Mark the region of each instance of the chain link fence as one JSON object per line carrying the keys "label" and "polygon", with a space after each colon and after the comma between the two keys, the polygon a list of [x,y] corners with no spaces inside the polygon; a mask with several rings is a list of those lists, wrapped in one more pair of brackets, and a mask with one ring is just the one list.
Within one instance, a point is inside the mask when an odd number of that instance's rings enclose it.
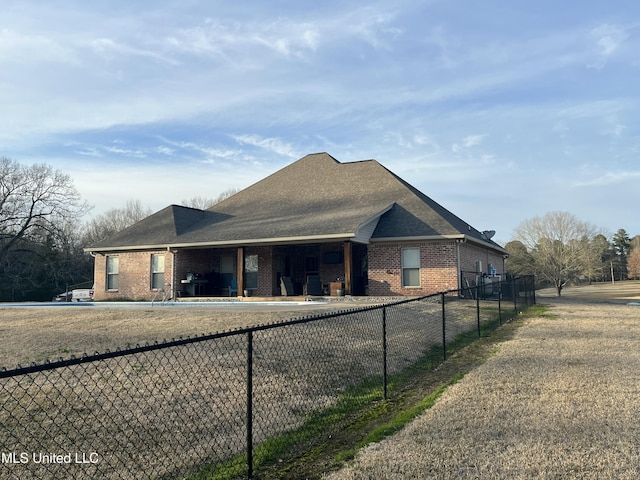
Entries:
{"label": "chain link fence", "polygon": [[521,306],[535,303],[533,277],[524,277],[494,284],[490,296],[481,286],[378,306],[373,306],[233,331],[132,348],[0,372],[0,479],[59,479],[78,478],[132,479],[233,477],[252,478],[255,466],[265,464],[289,445],[312,445],[313,439],[340,427],[339,416],[393,395],[392,382],[415,365],[437,365],[457,343],[480,336],[484,328],[494,328],[517,313]]}

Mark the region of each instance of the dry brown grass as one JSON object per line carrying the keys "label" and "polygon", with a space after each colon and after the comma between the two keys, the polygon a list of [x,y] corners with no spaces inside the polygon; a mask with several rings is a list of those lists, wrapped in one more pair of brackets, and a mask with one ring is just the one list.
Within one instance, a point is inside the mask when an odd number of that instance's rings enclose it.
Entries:
{"label": "dry brown grass", "polygon": [[308,305],[296,305],[280,307],[258,306],[209,307],[189,306],[163,306],[109,305],[91,306],[65,305],[49,307],[0,307],[0,335],[4,340],[0,345],[0,367],[13,368],[18,364],[27,365],[34,361],[38,363],[48,360],[54,360],[109,350],[122,349],[141,344],[235,329],[248,326],[271,323],[293,318],[346,308],[344,304],[313,304]]}
{"label": "dry brown grass", "polygon": [[[88,307],[11,309],[11,315],[5,315],[10,309],[0,309],[0,330],[15,341],[3,344],[1,353],[4,357],[18,360],[0,363],[9,367],[15,363],[89,353],[174,337],[194,335],[277,321],[289,318],[325,312],[329,309],[344,309],[346,305],[314,306],[314,309],[293,307],[288,309],[239,310],[235,308],[185,307],[181,309],[170,307]],[[268,412],[263,417],[283,428],[297,426],[304,419],[307,403],[322,404],[323,387],[329,380],[338,381],[338,385],[330,384],[331,391],[335,393],[344,382],[338,374],[343,362],[344,347],[336,345],[337,351],[317,351],[320,347],[314,339],[328,337],[321,330],[316,334],[310,329],[310,340],[285,348],[273,350],[274,356],[267,358],[259,350],[256,355],[265,366],[256,370],[261,382],[256,387],[257,401],[256,410]],[[210,372],[228,372],[232,377],[223,383],[221,377],[208,383],[226,386],[229,402],[240,397],[234,393],[242,382],[239,365],[217,365],[226,358],[214,352],[209,352],[197,371],[187,371],[175,376],[184,380],[184,384],[166,384],[143,366],[152,359],[133,357],[107,375],[102,371],[96,373],[101,384],[115,382],[124,386],[119,390],[137,391],[145,402],[138,408],[127,407],[128,414],[137,421],[132,427],[159,443],[170,445],[177,440],[178,430],[167,427],[161,420],[171,415],[167,405],[182,403],[182,396],[191,402],[194,395],[202,396],[212,406],[212,392],[201,393],[201,384]],[[358,467],[346,471],[344,478],[427,478],[434,475],[443,478],[493,477],[503,471],[485,455],[492,448],[510,451],[510,456],[520,456],[527,448],[516,443],[501,443],[507,434],[493,432],[488,445],[476,445],[477,438],[463,429],[470,423],[455,405],[450,417],[457,418],[458,424],[447,433],[455,443],[446,457],[429,466],[420,462],[434,457],[413,445],[414,457],[422,459],[412,471],[413,457],[405,451],[405,457],[409,462],[409,470],[394,470],[396,464],[384,458],[381,463],[389,467],[388,471],[370,470]],[[391,370],[395,371],[413,362],[427,346],[410,322],[398,321],[390,314],[390,327],[395,336],[390,346],[402,347],[401,354],[391,357]],[[210,437],[223,437],[222,430],[228,436],[242,416],[231,407],[228,419],[222,418],[221,411],[216,411],[211,421],[200,413],[194,416],[194,426],[184,426],[187,432],[202,426],[203,431],[196,434],[199,439]],[[459,328],[469,324],[473,330],[475,319],[475,302],[458,301],[448,306],[448,322],[455,318],[454,327]],[[501,406],[492,414],[497,416],[513,402],[518,402],[517,392],[507,385],[498,384],[498,390],[503,392]],[[355,345],[356,355],[365,364],[369,363],[365,357],[372,351],[368,341],[361,340]],[[409,307],[417,313],[439,315],[440,305],[428,304]],[[120,404],[106,401],[105,418],[117,417]],[[520,373],[507,359],[502,373],[518,380]],[[486,464],[476,463],[475,457],[467,460],[474,449],[479,449]],[[255,433],[260,437],[274,429],[270,423],[265,423]],[[473,402],[471,414],[481,417],[486,411]],[[447,469],[457,457],[464,461],[455,472]],[[282,397],[275,397],[265,395],[272,385],[277,387]],[[325,378],[314,378],[315,370],[327,370],[332,374]],[[318,359],[335,358],[337,362],[322,368]],[[470,388],[490,394],[496,387],[481,386],[475,387]],[[94,402],[100,399],[101,392],[93,390],[87,392]],[[97,438],[104,437],[105,427],[100,427],[92,434]],[[339,339],[354,339],[352,332],[344,331]],[[354,371],[346,378],[363,378],[363,373]],[[143,464],[148,461],[133,455],[130,460]],[[102,452],[112,451],[111,446],[107,445],[102,448]],[[466,384],[475,373],[469,375],[460,385]],[[533,471],[527,471],[520,478],[528,478]],[[294,361],[301,365],[282,368]],[[494,380],[485,378],[476,381],[480,383]],[[116,438],[111,426],[109,438]],[[487,464],[494,470],[480,470]],[[548,320],[536,319],[531,325]],[[284,390],[280,387],[285,384],[293,386]],[[64,417],[68,420],[73,416],[64,412]],[[434,333],[441,332],[437,322]],[[545,352],[537,352],[542,360]],[[525,384],[530,379],[521,377]],[[187,346],[184,351],[197,347]],[[512,474],[503,478],[515,478]],[[396,458],[402,457],[394,452]]]}
{"label": "dry brown grass", "polygon": [[364,449],[350,466],[326,477],[330,479],[455,478],[527,479],[533,478],[592,479],[636,479],[640,473],[640,307],[588,302],[582,303],[575,300],[549,300],[555,317],[533,318],[520,328],[513,339],[499,345],[498,353],[445,392],[436,405],[396,435]]}
{"label": "dry brown grass", "polygon": [[[83,444],[101,453],[100,475],[106,477],[137,472],[154,461],[153,473],[172,475],[171,468],[183,469],[243,453],[246,343],[244,334],[180,346],[8,379],[0,385],[0,421],[1,442],[17,450],[75,448]],[[381,373],[381,310],[254,332],[254,438],[257,442],[301,425],[310,413],[333,404],[347,388]],[[67,357],[72,353],[102,351],[129,344],[271,322],[287,318],[346,308],[344,304],[287,309],[172,307],[102,306],[87,306],[5,309],[1,324],[10,330],[15,341],[2,347],[31,360],[36,352],[45,357],[48,350]],[[404,304],[388,311],[388,373],[400,372],[434,344],[441,343],[441,305],[429,301]],[[476,302],[447,301],[448,334],[475,328]],[[30,464],[28,472],[48,479],[53,472]],[[76,468],[77,478],[89,478],[93,471]]]}
{"label": "dry brown grass", "polygon": [[[603,283],[594,283],[587,285],[573,286],[567,287],[562,290],[562,297],[568,299],[577,299],[585,301],[606,301],[614,303],[626,303],[626,302],[640,299],[640,281],[618,281],[614,283],[609,282]],[[556,290],[553,288],[547,288],[536,292],[540,298],[556,297]]]}
{"label": "dry brown grass", "polygon": [[[114,304],[41,306],[33,307],[3,307],[0,303],[0,334],[6,341],[0,342],[0,368],[12,369],[19,365],[25,366],[34,362],[39,363],[110,350],[125,349],[144,344],[231,330],[257,325],[276,323],[291,319],[351,309],[371,305],[372,303],[323,303],[309,302],[309,305],[287,305],[203,306],[183,305],[169,306],[129,304],[119,305]],[[475,322],[475,300],[455,302],[447,305],[449,327],[446,338],[453,338],[460,328],[474,328],[467,325]],[[440,317],[440,307],[437,303],[422,302],[416,314]],[[493,302],[483,302],[482,314],[493,314],[488,307],[494,307]],[[418,357],[422,352],[416,351],[413,356]]]}

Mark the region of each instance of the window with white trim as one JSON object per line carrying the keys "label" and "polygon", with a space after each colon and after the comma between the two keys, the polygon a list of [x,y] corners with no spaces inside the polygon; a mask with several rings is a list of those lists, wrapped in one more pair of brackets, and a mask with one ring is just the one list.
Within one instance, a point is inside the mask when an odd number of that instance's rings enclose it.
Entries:
{"label": "window with white trim", "polygon": [[166,257],[162,254],[151,254],[151,289],[162,289],[164,286],[165,258]]}
{"label": "window with white trim", "polygon": [[420,287],[420,248],[406,248],[402,250],[402,287]]}
{"label": "window with white trim", "polygon": [[119,256],[106,256],[106,290],[118,290],[119,276]]}

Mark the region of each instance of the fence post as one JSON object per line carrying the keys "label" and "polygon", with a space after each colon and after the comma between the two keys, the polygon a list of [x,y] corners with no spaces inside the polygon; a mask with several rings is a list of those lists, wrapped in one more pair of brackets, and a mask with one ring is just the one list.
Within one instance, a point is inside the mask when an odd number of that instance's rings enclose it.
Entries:
{"label": "fence post", "polygon": [[499,325],[502,325],[502,316],[501,309],[502,289],[502,281],[498,282],[498,301],[499,321]]}
{"label": "fence post", "polygon": [[530,277],[529,275],[529,279],[528,283],[531,289],[532,293],[532,304],[536,304],[536,299],[535,280],[535,276],[531,275]]}
{"label": "fence post", "polygon": [[516,284],[516,280],[514,277],[512,280],[512,292],[514,304],[514,317],[517,317],[518,313],[517,308],[517,303]]}
{"label": "fence post", "polygon": [[446,322],[445,317],[446,319],[445,310],[445,293],[443,292],[441,293],[442,313],[442,328],[443,350],[443,360],[446,360]]}
{"label": "fence post", "polygon": [[478,338],[482,337],[481,336],[480,314],[480,289],[483,288],[479,285],[477,286],[476,287],[476,300],[477,320],[477,324]]}
{"label": "fence post", "polygon": [[387,348],[386,315],[386,305],[382,310],[382,319],[383,341],[383,399],[386,400],[388,395],[387,386]]}
{"label": "fence post", "polygon": [[247,478],[250,479],[253,477],[253,450],[252,425],[253,415],[252,411],[253,391],[253,384],[252,380],[253,372],[253,336],[251,330],[247,332],[247,411],[246,409],[247,437],[246,439],[247,443]]}

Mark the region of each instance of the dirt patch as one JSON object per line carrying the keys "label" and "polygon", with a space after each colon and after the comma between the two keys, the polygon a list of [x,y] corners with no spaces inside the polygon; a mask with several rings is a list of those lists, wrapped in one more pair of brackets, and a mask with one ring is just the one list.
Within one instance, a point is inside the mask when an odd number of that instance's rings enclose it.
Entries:
{"label": "dirt patch", "polygon": [[500,344],[497,353],[445,392],[435,406],[395,436],[365,448],[351,465],[325,477],[329,479],[442,478],[574,478],[625,479],[638,478],[640,471],[640,396],[640,307],[573,300],[554,302],[551,312],[555,316],[528,319],[512,339]]}

